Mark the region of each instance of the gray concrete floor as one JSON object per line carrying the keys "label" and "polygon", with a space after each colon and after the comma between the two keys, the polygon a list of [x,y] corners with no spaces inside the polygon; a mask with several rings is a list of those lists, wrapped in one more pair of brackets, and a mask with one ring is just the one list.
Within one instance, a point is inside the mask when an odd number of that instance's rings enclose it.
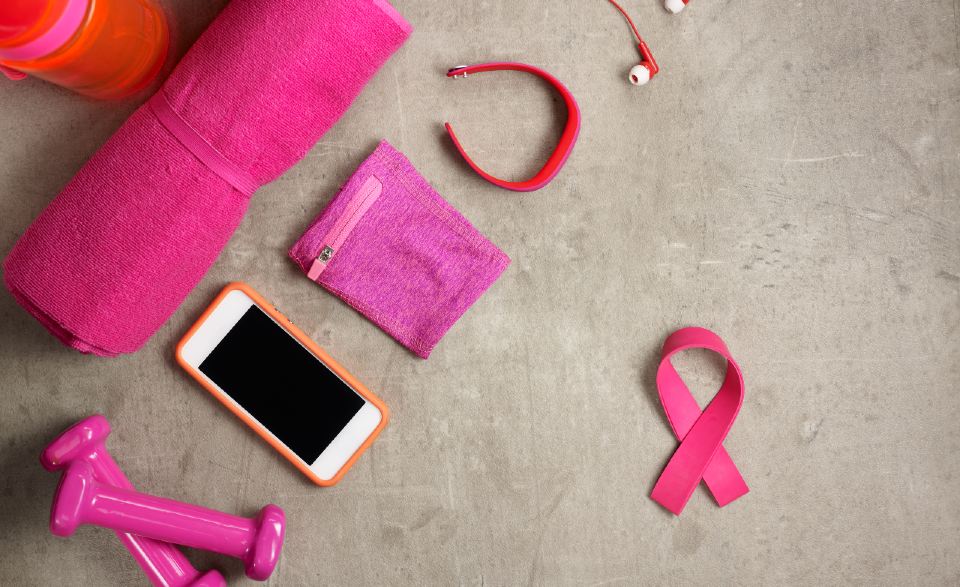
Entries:
{"label": "gray concrete floor", "polygon": [[[274,585],[444,585],[827,584],[960,584],[960,199],[960,49],[957,2],[756,2],[695,0],[682,16],[668,16],[655,0],[627,2],[664,69],[648,87],[633,88],[624,76],[637,59],[624,21],[606,2],[460,2],[396,0],[417,31],[342,120],[298,166],[256,195],[248,217],[214,268],[164,328],[138,354],[110,360],[84,356],[60,346],[4,292],[0,296],[0,585],[143,585],[142,574],[109,532],[86,527],[69,540],[50,536],[46,518],[57,478],[38,467],[37,453],[60,429],[91,412],[104,412],[115,426],[109,447],[138,489],[246,515],[273,501],[289,512],[288,540]],[[508,271],[450,332],[427,362],[417,359],[368,322],[297,273],[284,251],[382,137],[403,150],[431,183],[514,260]],[[388,403],[394,419],[338,487],[318,490],[174,366],[173,345],[225,282],[238,278],[258,288]],[[662,338],[683,325],[703,325],[721,333],[745,371],[746,403],[725,444],[753,490],[743,499],[719,510],[702,486],[678,519],[646,497],[675,445],[656,398],[653,375]],[[0,246],[4,253],[58,190],[137,105],[93,103],[41,82],[3,82],[0,86]],[[584,111],[582,136],[564,172],[546,189],[525,196],[494,189],[467,171],[443,135],[441,122],[453,120],[469,148],[490,170],[517,177],[536,169],[564,114],[549,90],[523,74],[491,74],[453,83],[442,76],[450,65],[515,59],[543,66],[568,84]],[[168,1],[181,55],[223,2]],[[694,353],[679,362],[701,402],[708,400],[721,374],[715,360]],[[190,552],[197,565],[219,567],[234,584],[248,584],[237,561]]]}

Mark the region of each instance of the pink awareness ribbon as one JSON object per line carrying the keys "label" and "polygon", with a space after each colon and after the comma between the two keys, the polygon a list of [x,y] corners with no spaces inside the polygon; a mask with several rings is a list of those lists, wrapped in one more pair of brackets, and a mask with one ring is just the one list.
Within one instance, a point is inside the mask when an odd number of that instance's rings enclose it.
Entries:
{"label": "pink awareness ribbon", "polygon": [[[702,478],[718,504],[722,507],[746,494],[749,490],[739,471],[722,445],[740,409],[744,394],[744,384],[740,369],[720,337],[707,329],[696,327],[679,329],[669,336],[664,343],[656,380],[659,396],[669,422],[680,444],[658,479],[651,494],[652,499],[676,515],[680,514]],[[724,357],[727,362],[726,375],[720,388],[706,409],[701,411],[696,401],[669,360],[675,353],[694,348],[708,349]]]}

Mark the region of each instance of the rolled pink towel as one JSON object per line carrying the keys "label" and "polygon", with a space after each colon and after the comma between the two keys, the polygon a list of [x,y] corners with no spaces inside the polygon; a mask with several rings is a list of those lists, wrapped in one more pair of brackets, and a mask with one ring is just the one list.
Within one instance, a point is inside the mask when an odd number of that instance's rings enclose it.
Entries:
{"label": "rolled pink towel", "polygon": [[233,0],[196,42],[157,94],[137,110],[86,164],[21,237],[4,263],[4,281],[19,303],[65,344],[81,351],[109,356],[138,350],[169,317],[208,270],[241,221],[253,190],[275,179],[302,158],[347,109],[374,73],[404,42],[412,29],[385,0]]}

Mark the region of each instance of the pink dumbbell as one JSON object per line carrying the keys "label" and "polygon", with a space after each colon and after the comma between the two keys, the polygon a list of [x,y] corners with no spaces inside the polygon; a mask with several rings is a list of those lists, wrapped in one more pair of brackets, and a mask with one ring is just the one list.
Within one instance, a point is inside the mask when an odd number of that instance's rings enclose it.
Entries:
{"label": "pink dumbbell", "polygon": [[283,510],[274,505],[266,505],[255,519],[244,518],[190,504],[106,485],[96,481],[90,465],[84,461],[73,461],[63,474],[55,496],[51,513],[50,528],[52,533],[59,536],[70,536],[81,524],[91,524],[185,546],[209,550],[241,559],[244,563],[247,577],[256,580],[266,580],[277,564],[283,544],[285,521]]}
{"label": "pink dumbbell", "polygon": [[[42,466],[50,472],[67,468],[72,462],[85,462],[89,464],[95,477],[101,482],[133,491],[133,487],[105,448],[105,441],[110,432],[110,425],[102,415],[94,415],[77,423],[62,433],[46,447],[40,458]],[[221,574],[215,570],[211,570],[202,575],[194,569],[184,555],[173,545],[126,533],[118,532],[118,537],[143,570],[152,584],[157,587],[222,587],[227,584]]]}

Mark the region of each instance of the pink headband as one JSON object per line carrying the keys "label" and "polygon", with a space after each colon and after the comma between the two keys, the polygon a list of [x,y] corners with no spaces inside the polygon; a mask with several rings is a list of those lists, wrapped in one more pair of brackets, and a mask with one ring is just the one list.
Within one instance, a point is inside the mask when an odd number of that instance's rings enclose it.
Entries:
{"label": "pink headband", "polygon": [[490,71],[511,70],[531,73],[547,81],[561,94],[567,107],[568,117],[564,130],[557,146],[540,171],[533,177],[525,181],[513,182],[497,178],[482,170],[466,153],[449,123],[444,124],[458,151],[472,169],[487,181],[502,188],[515,191],[535,191],[547,185],[558,173],[571,153],[579,133],[581,116],[577,102],[567,88],[555,77],[543,70],[526,64],[509,62],[496,62],[469,66],[458,66],[449,70],[446,75],[453,78],[466,77],[470,74]]}

